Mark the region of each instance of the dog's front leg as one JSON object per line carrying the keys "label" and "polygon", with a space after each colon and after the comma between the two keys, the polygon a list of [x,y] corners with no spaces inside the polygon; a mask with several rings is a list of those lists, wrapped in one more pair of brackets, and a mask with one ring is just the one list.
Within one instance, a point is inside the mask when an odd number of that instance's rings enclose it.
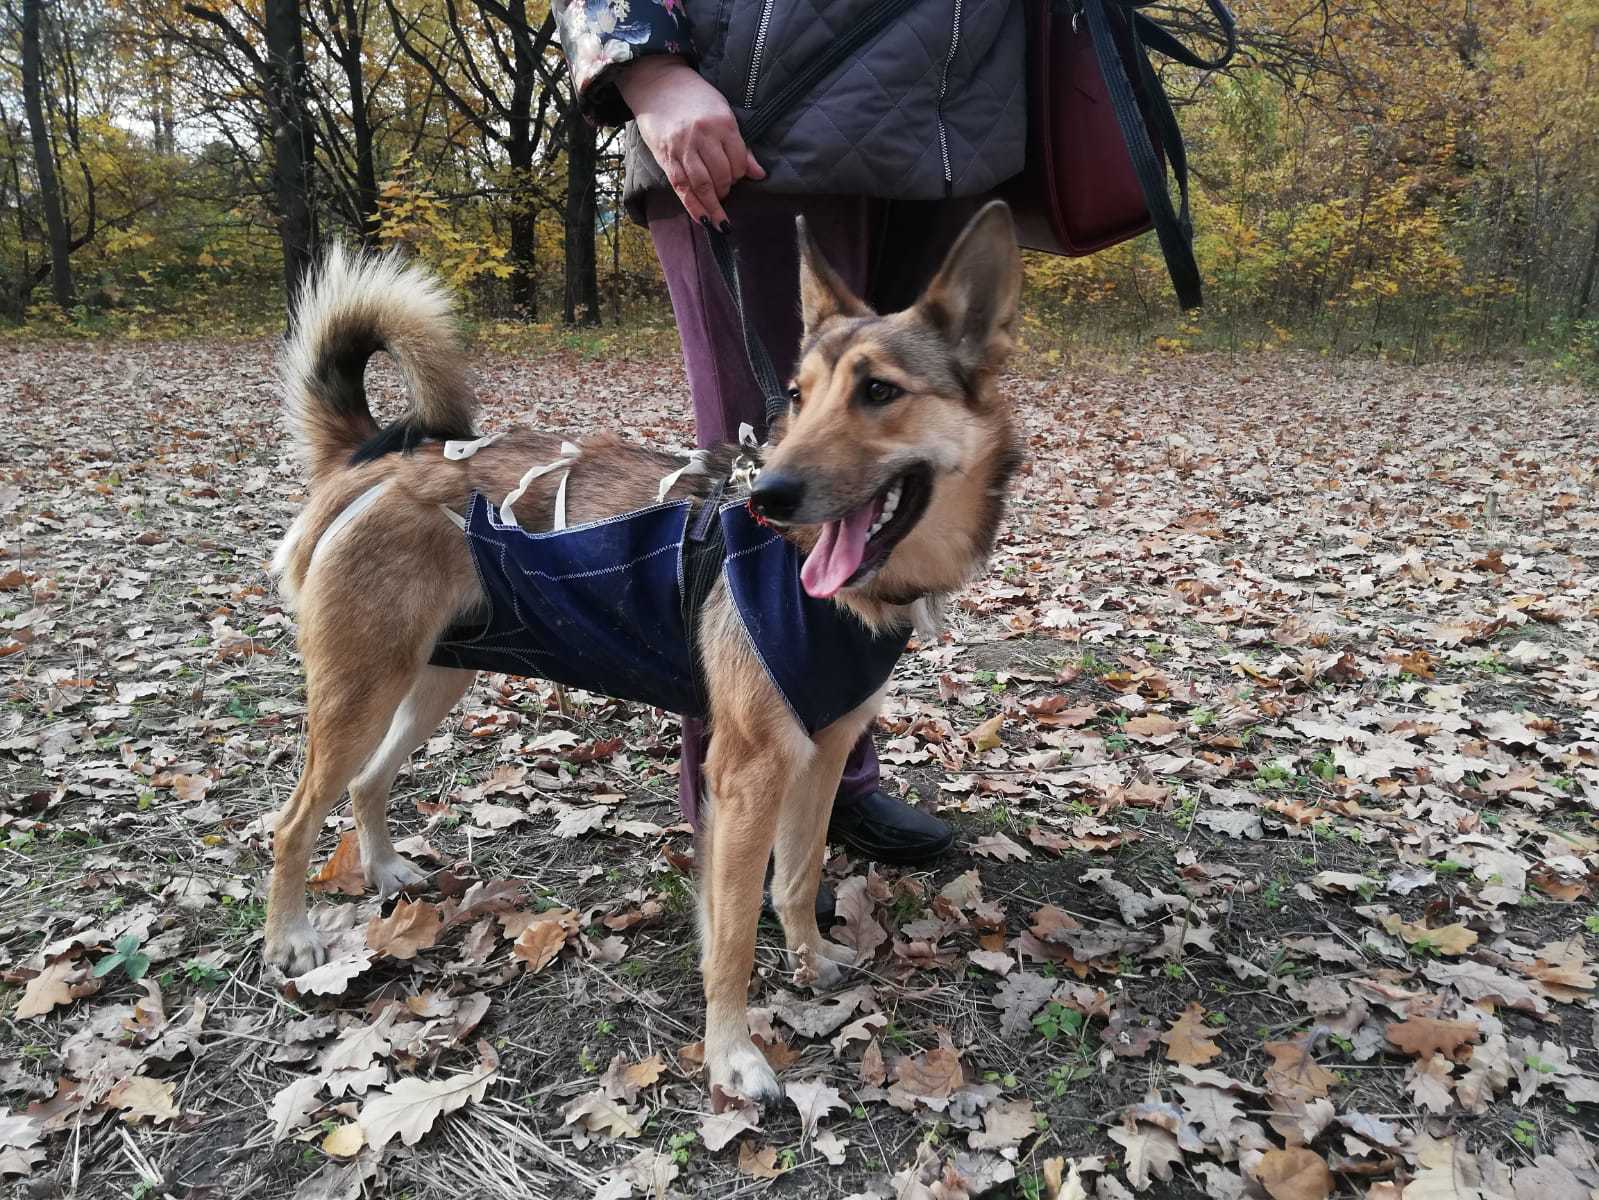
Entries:
{"label": "dog's front leg", "polygon": [[792,729],[756,731],[749,721],[730,721],[714,729],[704,772],[710,789],[700,831],[702,866],[702,968],[706,1000],[705,1059],[711,1088],[765,1102],[779,1101],[783,1093],[772,1069],[750,1038],[746,1013],[766,864],[769,859],[780,806],[805,767],[811,743],[786,714],[766,709],[768,726],[783,723]]}
{"label": "dog's front leg", "polygon": [[875,700],[821,731],[816,738],[816,751],[780,810],[776,832],[772,889],[773,903],[783,927],[787,947],[797,963],[809,969],[817,986],[827,989],[841,984],[845,976],[845,967],[856,960],[853,950],[824,938],[817,926],[815,904],[826,848],[826,835],[832,807],[845,762],[860,733],[869,724],[878,707]]}

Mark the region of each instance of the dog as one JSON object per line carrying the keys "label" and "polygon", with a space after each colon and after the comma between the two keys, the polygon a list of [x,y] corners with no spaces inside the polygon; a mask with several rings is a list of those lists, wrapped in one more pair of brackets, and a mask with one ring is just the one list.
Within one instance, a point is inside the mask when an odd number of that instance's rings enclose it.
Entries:
{"label": "dog", "polygon": [[[1021,286],[1021,264],[1008,208],[994,201],[972,219],[915,305],[881,316],[848,290],[799,223],[803,340],[784,415],[775,422],[747,495],[725,483],[743,449],[714,452],[697,464],[600,435],[574,446],[530,429],[478,439],[473,393],[448,294],[429,274],[396,258],[331,253],[303,290],[282,363],[288,413],[309,478],[309,496],[272,563],[297,622],[307,690],[305,766],[275,828],[264,956],[293,975],[320,964],[326,951],[306,912],[305,885],[313,844],[331,809],[348,788],[367,881],[384,896],[425,882],[424,873],[394,850],[385,815],[396,772],[444,719],[476,676],[469,662],[443,654],[451,632],[473,629],[491,603],[470,520],[500,536],[565,545],[565,539],[510,528],[606,529],[635,511],[689,522],[703,506],[726,520],[748,512],[765,538],[787,553],[787,589],[873,639],[905,640],[915,611],[955,592],[988,561],[1019,452],[1011,408],[996,386],[1010,349]],[[766,866],[773,860],[772,897],[790,954],[823,986],[837,983],[853,954],[820,934],[814,908],[833,797],[849,750],[877,714],[887,676],[820,728],[808,728],[765,662],[739,606],[732,569],[707,570],[699,602],[683,614],[710,729],[699,845],[706,1062],[710,1086],[763,1102],[782,1097],[775,1074],[750,1038],[745,1012]],[[368,358],[381,348],[395,360],[411,394],[402,420],[381,429],[369,410],[362,379]]]}

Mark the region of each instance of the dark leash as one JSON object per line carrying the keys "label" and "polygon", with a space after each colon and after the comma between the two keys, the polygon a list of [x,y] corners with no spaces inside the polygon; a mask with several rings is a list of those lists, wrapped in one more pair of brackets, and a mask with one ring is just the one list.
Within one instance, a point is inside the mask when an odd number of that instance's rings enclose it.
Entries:
{"label": "dark leash", "polygon": [[737,313],[749,366],[762,395],[766,429],[757,432],[762,437],[785,412],[789,403],[785,386],[779,377],[769,352],[754,326],[745,304],[738,268],[738,252],[732,236],[707,225],[704,230],[719,272]]}

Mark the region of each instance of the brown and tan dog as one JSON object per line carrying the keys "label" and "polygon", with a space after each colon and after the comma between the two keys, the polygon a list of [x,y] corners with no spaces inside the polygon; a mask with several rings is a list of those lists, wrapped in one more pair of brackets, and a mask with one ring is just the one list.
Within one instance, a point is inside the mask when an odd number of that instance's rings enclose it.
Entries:
{"label": "brown and tan dog", "polygon": [[[475,674],[428,664],[441,632],[483,602],[463,533],[440,509],[461,513],[474,490],[498,505],[531,465],[561,456],[559,437],[518,430],[453,461],[441,454],[442,439],[471,439],[475,406],[446,294],[428,275],[391,257],[355,259],[335,251],[305,292],[284,366],[290,413],[310,475],[310,498],[273,561],[298,618],[308,697],[305,767],[276,827],[265,957],[293,973],[319,964],[326,951],[305,910],[305,881],[313,845],[330,810],[349,788],[367,879],[384,894],[423,882],[424,874],[395,852],[385,818],[396,772],[456,704]],[[878,628],[906,622],[913,606],[936,601],[963,585],[987,560],[1017,457],[1010,407],[995,391],[1019,298],[1021,268],[1008,209],[994,202],[975,217],[916,306],[879,317],[844,287],[801,228],[804,341],[786,418],[778,423],[753,495],[755,506],[808,552],[804,585]],[[882,694],[812,736],[795,720],[763,671],[720,580],[699,612],[699,640],[709,701],[708,798],[699,843],[707,1066],[711,1085],[760,1100],[781,1096],[775,1075],[748,1035],[746,1007],[766,863],[776,850],[772,894],[789,950],[825,983],[836,981],[852,954],[822,937],[813,914],[832,799],[849,749],[874,717]],[[659,480],[685,461],[603,437],[585,442],[569,474],[564,506],[574,526],[654,503]],[[367,359],[380,348],[392,354],[413,393],[406,419],[381,431],[368,409],[362,378]],[[516,506],[525,527],[549,528],[558,481],[553,473],[534,481]],[[703,494],[705,477],[683,476],[670,496]]]}

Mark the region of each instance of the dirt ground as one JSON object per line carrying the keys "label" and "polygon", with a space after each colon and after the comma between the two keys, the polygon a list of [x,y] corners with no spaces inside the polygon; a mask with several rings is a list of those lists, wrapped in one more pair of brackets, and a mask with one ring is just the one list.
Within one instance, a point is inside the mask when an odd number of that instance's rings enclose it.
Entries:
{"label": "dirt ground", "polygon": [[[1116,357],[1062,366],[1032,354],[1010,381],[1030,452],[991,571],[959,599],[946,637],[905,657],[878,733],[889,784],[957,824],[960,846],[929,870],[903,871],[835,857],[841,926],[866,963],[840,994],[813,996],[783,970],[775,928],[764,925],[751,1018],[791,1095],[781,1109],[712,1111],[696,1056],[700,1016],[689,835],[675,811],[675,719],[579,693],[564,716],[547,684],[486,675],[399,780],[392,818],[431,883],[398,903],[364,895],[343,806],[324,832],[315,902],[340,947],[331,966],[286,982],[259,959],[270,816],[298,773],[303,695],[292,629],[265,566],[304,493],[279,420],[269,343],[0,344],[9,403],[0,459],[0,1170],[20,1197],[865,1196],[1506,1198],[1599,1197],[1599,1010],[1590,955],[1599,949],[1599,397],[1513,367],[1405,367],[1298,357]],[[521,421],[577,431],[615,428],[672,448],[690,440],[681,374],[666,346],[655,356],[610,362],[571,351],[483,358],[486,431]]]}

